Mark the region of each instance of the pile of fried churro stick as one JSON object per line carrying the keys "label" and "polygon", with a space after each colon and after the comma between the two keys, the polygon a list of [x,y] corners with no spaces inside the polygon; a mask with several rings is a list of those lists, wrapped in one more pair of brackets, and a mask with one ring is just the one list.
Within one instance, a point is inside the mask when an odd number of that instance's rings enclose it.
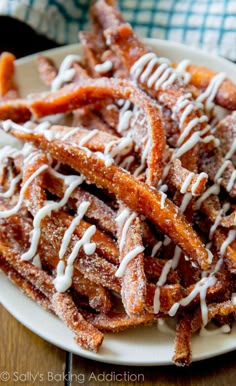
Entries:
{"label": "pile of fried churro stick", "polygon": [[63,321],[73,332],[77,343],[83,348],[97,352],[104,338],[104,332],[117,332],[133,327],[174,321],[175,334],[173,360],[176,365],[189,365],[191,361],[191,336],[197,333],[208,335],[213,327],[214,333],[230,333],[236,316],[236,228],[236,172],[235,168],[236,132],[236,87],[223,73],[217,73],[184,60],[174,64],[167,58],[160,57],[144,44],[125,21],[114,1],[99,0],[92,3],[90,11],[91,29],[79,34],[83,55],[67,55],[58,69],[52,60],[42,54],[37,57],[38,72],[46,91],[21,98],[14,82],[14,56],[6,52],[0,56],[0,128],[20,141],[18,146],[3,146],[0,151],[0,269],[31,298]]}

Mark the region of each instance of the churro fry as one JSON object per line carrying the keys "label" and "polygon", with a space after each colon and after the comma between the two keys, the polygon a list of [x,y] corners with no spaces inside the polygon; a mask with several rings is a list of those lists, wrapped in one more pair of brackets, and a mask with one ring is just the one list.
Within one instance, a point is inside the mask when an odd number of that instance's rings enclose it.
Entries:
{"label": "churro fry", "polygon": [[0,270],[6,274],[10,280],[25,292],[30,298],[41,306],[46,310],[52,312],[54,312],[51,304],[48,298],[45,296],[38,290],[26,279],[17,273],[11,265],[6,262],[3,258],[0,258]]}
{"label": "churro fry", "polygon": [[233,229],[227,232],[221,228],[217,228],[214,233],[213,238],[214,244],[218,251],[221,256],[223,256],[224,260],[226,263],[230,272],[235,273],[236,271],[236,244],[235,229]]}
{"label": "churro fry", "polygon": [[[117,221],[117,232],[120,254],[120,265],[116,273],[116,276],[121,277],[122,285],[121,294],[123,303],[126,313],[130,316],[143,311],[145,306],[146,290],[146,278],[144,270],[144,257],[143,252],[144,248],[142,242],[140,220],[136,213],[131,213],[126,207],[121,204],[118,214]],[[118,220],[122,215],[126,214],[125,220],[121,221]]]}
{"label": "churro fry", "polygon": [[[211,81],[216,75],[216,72],[213,71],[206,67],[194,64],[189,64],[186,69],[189,74],[191,75],[190,80],[190,84],[194,85],[197,89],[204,90],[207,88]],[[221,106],[231,110],[235,110],[236,106],[236,89],[234,84],[228,79],[224,79],[217,92],[215,96],[215,103]]]}
{"label": "churro fry", "polygon": [[12,99],[14,100],[9,100],[1,102],[0,103],[0,119],[3,120],[11,119],[16,122],[20,122],[20,123],[28,121],[31,117],[31,113],[26,100],[18,99]]}
{"label": "churro fry", "polygon": [[[208,305],[208,321],[212,320],[216,315],[225,316],[232,314],[236,312],[236,306],[230,300],[226,300],[226,301],[218,303],[212,303]],[[202,322],[201,313],[199,309],[197,309],[194,314],[191,324],[192,333],[193,333],[199,330],[202,326]]]}
{"label": "churro fry", "polygon": [[[204,246],[191,227],[185,220],[176,207],[167,198],[163,209],[161,204],[162,196],[158,191],[155,191],[137,180],[114,165],[106,167],[104,161],[92,155],[88,157],[85,151],[75,147],[70,146],[57,140],[47,141],[43,135],[32,133],[25,133],[11,129],[11,133],[21,139],[34,141],[36,145],[40,145],[45,150],[49,151],[52,157],[63,163],[68,163],[72,168],[85,175],[90,182],[109,190],[112,193],[116,195],[117,199],[121,200],[131,209],[147,217],[162,229],[166,233],[184,250],[186,254],[204,269],[207,269],[209,265],[208,260],[208,254]],[[129,196],[126,195],[129,191]]]}
{"label": "churro fry", "polygon": [[83,310],[82,311],[84,318],[100,330],[106,332],[117,332],[125,330],[131,327],[136,327],[142,325],[147,325],[152,324],[155,320],[154,315],[146,313],[141,314],[130,317],[125,313],[110,312],[107,314],[95,314],[89,313]]}
{"label": "churro fry", "polygon": [[168,185],[171,185],[180,192],[185,181],[189,180],[189,182],[187,186],[186,191],[191,193],[195,196],[201,195],[204,191],[205,190],[208,177],[207,173],[196,174],[191,172],[185,168],[184,169],[181,165],[181,161],[179,159],[175,159],[171,165],[166,181]]}
{"label": "churro fry", "polygon": [[227,228],[234,227],[236,223],[236,211],[235,209],[232,213],[226,216],[222,217],[221,222],[220,220],[220,225],[225,228]]}
{"label": "churro fry", "polygon": [[[144,259],[144,269],[146,274],[148,278],[154,279],[157,281],[159,279],[163,269],[166,262],[164,259],[154,257],[146,256]],[[175,270],[171,269],[168,273],[166,281],[167,284],[175,284],[179,283],[179,278],[178,274]]]}
{"label": "churro fry", "polygon": [[18,94],[18,92],[17,87],[14,81],[14,73],[15,69],[14,65],[15,59],[16,59],[14,55],[9,52],[3,52],[0,57],[0,99],[2,100],[13,99],[17,98]]}
{"label": "churro fry", "polygon": [[181,315],[180,315],[178,319],[176,329],[175,344],[173,362],[178,366],[185,366],[190,364],[191,360],[191,321],[192,317],[189,314],[185,313]]}
{"label": "churro fry", "polygon": [[[150,128],[150,134],[152,142],[149,147],[148,165],[152,175],[147,176],[148,181],[150,180],[154,185],[161,176],[163,160],[163,155],[165,144],[165,140],[164,131],[161,123],[159,111],[157,107],[148,96],[144,94],[129,82],[121,80],[103,78],[94,80],[88,79],[85,80],[79,84],[66,86],[62,89],[50,96],[50,93],[46,96],[39,99],[32,100],[29,107],[35,116],[39,118],[40,117],[61,112],[70,111],[85,105],[89,102],[94,102],[103,98],[131,99],[129,100],[136,105],[146,113],[146,117]],[[0,110],[0,117],[1,115],[1,108]],[[153,176],[154,170],[155,168],[155,173]]]}
{"label": "churro fry", "polygon": [[86,321],[83,317],[78,311],[77,307],[71,303],[70,299],[63,294],[56,292],[52,298],[52,304],[55,310],[57,315],[75,334],[74,338],[77,343],[81,345],[82,348],[92,351],[97,352],[102,343],[104,337],[102,333],[91,324]]}
{"label": "churro fry", "polygon": [[[111,208],[103,201],[94,195],[84,190],[79,187],[77,187],[75,191],[71,195],[68,204],[71,209],[76,210],[83,201],[86,201],[90,203],[90,205],[86,213],[86,217],[97,224],[100,228],[108,233],[115,234],[115,211]],[[66,190],[66,186],[63,180],[50,173],[46,172],[45,177],[45,181],[47,188],[50,192],[58,197],[62,198]],[[109,258],[112,262],[117,263],[118,261],[118,253],[109,253]],[[108,243],[106,241],[106,246]],[[113,256],[115,258],[112,260]]]}
{"label": "churro fry", "polygon": [[58,72],[56,67],[53,61],[49,58],[43,55],[39,55],[37,58],[37,63],[39,75],[42,81],[46,86],[50,86],[57,75]]}
{"label": "churro fry", "polygon": [[19,274],[26,278],[38,289],[40,289],[45,296],[50,299],[54,311],[59,318],[64,321],[67,326],[76,334],[76,339],[85,349],[89,349],[93,351],[97,351],[103,340],[103,334],[101,333],[90,324],[86,322],[75,306],[69,294],[65,293],[61,294],[56,292],[51,277],[45,272],[32,265],[31,263],[21,261],[17,254],[12,254],[1,242],[0,248],[1,254],[7,262],[12,263]]}

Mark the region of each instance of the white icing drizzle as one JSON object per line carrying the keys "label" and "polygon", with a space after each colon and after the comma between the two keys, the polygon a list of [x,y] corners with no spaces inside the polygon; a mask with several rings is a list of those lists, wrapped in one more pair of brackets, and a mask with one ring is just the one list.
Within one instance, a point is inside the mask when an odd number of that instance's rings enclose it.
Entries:
{"label": "white icing drizzle", "polygon": [[166,283],[167,277],[169,273],[171,268],[176,269],[178,265],[182,250],[177,246],[175,248],[173,259],[168,260],[165,264],[163,268],[160,276],[156,284],[156,287],[153,301],[154,313],[158,314],[160,310],[160,287],[164,285]]}
{"label": "white icing drizzle", "polygon": [[172,266],[172,262],[173,262],[171,258],[170,260],[168,260],[165,264],[163,268],[160,276],[158,280],[156,285],[160,287],[161,286],[162,286],[166,283],[167,277],[169,273]]}
{"label": "white icing drizzle", "polygon": [[25,133],[30,133],[31,131],[25,127],[16,123],[9,119],[7,120],[1,122],[1,123],[3,130],[7,132],[11,130],[12,128],[16,130],[18,130]]}
{"label": "white icing drizzle", "polygon": [[76,228],[79,224],[81,220],[84,216],[90,204],[89,202],[85,201],[80,204],[77,212],[78,214],[72,221],[70,225],[64,234],[59,253],[59,257],[60,261],[57,266],[57,275],[54,281],[55,288],[60,292],[64,292],[70,287],[72,283],[73,269],[73,264],[75,259],[78,254],[81,247],[83,247],[85,254],[89,255],[94,253],[96,248],[96,243],[91,243],[90,239],[96,231],[96,226],[94,225],[90,226],[85,232],[82,238],[76,242],[72,251],[67,261],[67,265],[66,267],[64,261],[61,260],[64,256],[67,248],[72,238],[74,232]]}
{"label": "white icing drizzle", "polygon": [[26,158],[24,158],[23,164],[24,168],[29,162],[33,162],[34,160],[38,158],[38,154],[37,150],[33,150]]}
{"label": "white icing drizzle", "polygon": [[227,191],[230,192],[234,185],[236,181],[236,170],[234,170],[233,173],[232,173],[226,188]]}
{"label": "white icing drizzle", "polygon": [[191,303],[194,298],[198,295],[200,295],[200,303],[203,326],[207,325],[208,319],[208,309],[206,303],[206,295],[208,288],[215,285],[215,284],[217,280],[215,276],[211,274],[211,276],[203,278],[196,284],[194,288],[188,296],[175,303],[174,304],[169,311],[169,315],[171,316],[175,316],[175,315],[178,310],[180,306],[186,306]]}
{"label": "white icing drizzle", "polygon": [[124,158],[124,159],[119,165],[121,168],[129,170],[130,166],[135,159],[135,157],[131,155],[128,156]]}
{"label": "white icing drizzle", "polygon": [[121,262],[120,265],[115,274],[116,277],[122,277],[129,262],[133,259],[138,255],[144,251],[144,247],[142,246],[137,246],[133,249],[125,256],[124,257]]}
{"label": "white icing drizzle", "polygon": [[201,134],[198,130],[191,135],[191,136],[183,145],[175,150],[174,154],[174,158],[179,158],[185,153],[192,149],[200,140],[201,136]]}
{"label": "white icing drizzle", "polygon": [[211,251],[206,247],[206,249],[208,256],[207,261],[210,265],[212,263],[213,259],[213,255]]}
{"label": "white icing drizzle", "polygon": [[230,204],[229,203],[225,203],[222,208],[218,213],[216,218],[213,224],[210,229],[209,234],[209,238],[211,241],[214,234],[220,223],[223,216],[228,210],[230,208]]}
{"label": "white icing drizzle", "polygon": [[99,132],[98,131],[97,129],[94,129],[81,139],[79,145],[82,147]]}
{"label": "white icing drizzle", "polygon": [[[202,142],[207,143],[211,141],[213,141],[215,146],[219,146],[220,141],[213,136],[214,135],[209,135],[203,138],[201,137],[201,133],[200,131],[196,131],[189,137],[187,141],[183,143],[180,147],[176,148],[173,153],[170,160],[163,170],[162,180],[161,183],[165,179],[169,172],[171,165],[171,163],[174,159],[179,158],[184,154],[193,148],[197,143]],[[203,174],[202,173],[201,178],[206,175],[207,174]]]}
{"label": "white icing drizzle", "polygon": [[191,171],[186,177],[181,187],[180,192],[180,193],[184,194],[186,193],[189,186],[191,182],[194,175],[193,171],[192,173]]}
{"label": "white icing drizzle", "polygon": [[214,336],[224,333],[222,334],[228,333],[232,330],[231,329],[229,325],[224,325],[217,328],[215,328],[211,330],[207,329],[206,327],[202,327],[199,333],[199,335],[203,337],[210,336]]}
{"label": "white icing drizzle", "polygon": [[126,111],[122,114],[120,114],[119,123],[118,122],[117,132],[120,133],[123,131],[127,130],[129,127],[131,118],[133,117],[133,112],[129,110],[127,111]]}
{"label": "white icing drizzle", "polygon": [[186,59],[183,59],[183,60],[179,62],[176,68],[176,71],[183,80],[185,84],[188,84],[191,78],[191,75],[188,71],[187,73],[187,68],[190,63],[190,60]]}
{"label": "white icing drizzle", "polygon": [[[130,214],[130,209],[126,208],[116,217],[115,221],[118,223],[119,227],[123,227],[120,239],[119,248],[119,249],[121,253],[124,247],[127,235],[127,232],[133,220],[136,218],[137,214],[134,212]],[[140,253],[144,251],[144,247],[140,245],[135,247],[129,252],[128,252],[126,256],[124,256],[115,274],[118,277],[122,277],[129,262],[130,261]]]}
{"label": "white icing drizzle", "polygon": [[[134,111],[129,110],[131,106],[131,104],[128,100],[124,103],[123,99],[119,104],[123,104],[119,114],[119,119],[117,131],[122,132],[126,130],[130,127],[132,120],[132,126],[134,126],[138,119],[139,119],[141,111],[140,110],[136,105],[133,110]],[[144,148],[142,152],[141,161],[140,165],[133,173],[134,177],[137,177],[145,168],[146,163],[146,159],[149,153],[150,149],[152,145],[152,139],[148,132],[148,134],[144,137],[143,141],[145,144]],[[139,121],[140,125],[144,125],[146,121],[146,117],[144,116],[140,122]]]}
{"label": "white icing drizzle", "polygon": [[124,223],[129,215],[130,215],[130,210],[128,208],[124,208],[126,209],[122,210],[116,218],[115,220],[121,228],[124,224]]}
{"label": "white icing drizzle", "polygon": [[199,175],[197,180],[191,190],[191,192],[187,192],[187,190],[191,182],[194,175],[192,172],[188,174],[181,187],[180,191],[183,195],[184,194],[179,210],[182,213],[184,213],[188,206],[193,196],[192,191],[196,191],[195,190],[203,177],[207,176],[206,175],[205,172],[203,175]]}
{"label": "white icing drizzle", "polygon": [[201,205],[209,196],[214,195],[218,195],[220,191],[220,186],[216,184],[210,186],[199,198],[195,203],[194,205],[197,210],[200,209]]}
{"label": "white icing drizzle", "polygon": [[201,138],[201,133],[200,131],[196,131],[190,136],[186,142],[184,142],[182,146],[176,149],[174,153],[173,154],[172,159],[176,158],[180,158],[183,154],[190,150],[200,141],[206,143],[213,141],[216,146],[220,145],[219,144],[219,140],[217,139],[212,135],[208,135],[207,137]]}
{"label": "white icing drizzle", "polygon": [[[75,134],[80,130],[78,127],[74,127],[76,128],[73,128],[66,133],[61,139],[61,141],[65,141]],[[58,136],[60,139],[60,132]],[[56,136],[57,138],[57,135]]]}
{"label": "white icing drizzle", "polygon": [[130,110],[129,110],[131,106],[131,102],[128,100],[124,101],[126,102],[123,101],[123,105],[119,113],[119,120],[117,128],[117,132],[120,133],[128,129],[130,124],[130,121],[133,116],[133,112]]}
{"label": "white icing drizzle", "polygon": [[236,138],[235,138],[230,148],[225,156],[225,159],[231,159],[232,157],[232,156],[236,150]]}
{"label": "white icing drizzle", "polygon": [[160,209],[163,209],[165,206],[165,201],[167,197],[167,196],[164,192],[160,191],[159,191],[161,195]]}
{"label": "white icing drizzle", "polygon": [[52,91],[56,91],[66,82],[70,82],[73,78],[75,76],[76,72],[74,68],[70,68],[75,61],[80,62],[82,58],[78,55],[74,55],[70,54],[72,55],[67,55],[60,65],[60,68],[58,73],[51,85],[51,89]]}
{"label": "white icing drizzle", "polygon": [[154,257],[158,251],[161,247],[163,243],[162,241],[158,241],[153,247],[152,249],[151,256],[152,257]]}
{"label": "white icing drizzle", "polygon": [[93,153],[100,159],[104,161],[106,167],[108,167],[112,165],[114,161],[113,158],[112,158],[108,155],[104,155],[104,153],[98,152]]}
{"label": "white icing drizzle", "polygon": [[109,167],[110,166],[114,163],[114,158],[117,157],[117,161],[119,161],[120,156],[123,156],[130,152],[133,146],[133,142],[131,138],[129,137],[124,137],[117,140],[115,140],[110,142],[105,146],[104,153],[98,152],[93,153],[99,158],[105,162],[105,166]]}
{"label": "white icing drizzle", "polygon": [[91,255],[95,252],[96,248],[96,243],[92,243],[90,242],[91,243],[86,243],[83,247],[84,251],[86,255]]}
{"label": "white icing drizzle", "polygon": [[236,231],[235,229],[231,229],[228,233],[228,235],[224,242],[222,244],[220,250],[220,256],[223,258],[225,254],[227,248],[234,240],[235,242],[236,235]]}
{"label": "white icing drizzle", "polygon": [[74,77],[76,73],[76,70],[73,68],[69,68],[71,69],[68,69],[62,73],[57,75],[57,76],[53,81],[51,85],[51,89],[52,91],[56,91],[60,89],[64,83],[71,82]]}
{"label": "white icing drizzle", "polygon": [[72,282],[73,273],[74,267],[73,265],[76,258],[81,248],[82,247],[88,244],[90,244],[90,240],[96,231],[96,227],[95,225],[91,225],[84,233],[83,237],[75,243],[74,247],[72,251],[67,260],[67,264],[65,267],[65,262],[62,260],[60,260],[57,266],[57,274],[54,280],[54,285],[57,291],[60,292],[65,292],[71,286]]}
{"label": "white icing drizzle", "polygon": [[36,253],[41,232],[40,226],[41,222],[45,217],[50,215],[52,211],[55,211],[63,207],[67,202],[71,194],[75,188],[83,182],[84,178],[83,176],[71,176],[73,175],[64,177],[65,182],[68,186],[62,199],[58,202],[50,202],[40,209],[35,216],[33,222],[33,230],[32,234],[31,245],[28,251],[21,256],[21,260],[31,260]]}
{"label": "white icing drizzle", "polygon": [[198,187],[202,180],[203,179],[208,179],[208,177],[207,173],[203,172],[201,172],[198,176],[195,182],[192,186],[191,192],[194,197],[197,194],[195,193]]}
{"label": "white icing drizzle", "polygon": [[102,74],[109,72],[112,68],[112,61],[110,60],[106,60],[106,61],[100,64],[95,65],[95,71]]}
{"label": "white icing drizzle", "polygon": [[191,200],[192,196],[193,195],[189,192],[188,192],[186,193],[185,193],[182,199],[181,206],[180,204],[179,211],[182,213],[184,213],[187,207]]}
{"label": "white icing drizzle", "polygon": [[59,254],[59,258],[62,259],[71,240],[73,234],[76,228],[79,224],[84,216],[90,204],[91,203],[87,201],[83,201],[79,206],[77,211],[77,215],[73,220],[70,225],[65,232],[63,238],[60,249]]}
{"label": "white icing drizzle", "polygon": [[[144,69],[144,68],[148,63],[152,61],[152,59],[156,60],[156,56],[155,54],[150,52],[151,53],[147,53],[140,57],[133,65],[130,71],[131,75],[132,75],[137,79],[141,74]],[[149,66],[151,66],[150,63]],[[158,65],[158,62],[157,63]]]}
{"label": "white icing drizzle", "polygon": [[123,226],[122,232],[119,245],[120,252],[122,252],[123,248],[124,248],[125,242],[127,236],[127,232],[133,220],[136,218],[137,215],[134,211],[126,220]]}
{"label": "white icing drizzle", "polygon": [[221,166],[218,170],[214,178],[214,181],[218,183],[220,181],[218,181],[224,172],[227,167],[231,164],[231,161],[229,160],[225,160]]}
{"label": "white icing drizzle", "polygon": [[10,185],[8,190],[4,192],[0,192],[0,197],[5,198],[9,198],[13,196],[16,186],[21,180],[22,178],[22,173],[20,173],[10,181]]}
{"label": "white icing drizzle", "polygon": [[8,145],[6,145],[0,149],[0,163],[2,168],[4,164],[4,162],[8,157],[12,157],[16,156],[21,153],[19,150]]}
{"label": "white icing drizzle", "polygon": [[207,111],[209,111],[213,108],[214,104],[213,101],[216,95],[219,88],[224,80],[226,76],[226,74],[224,73],[218,73],[212,78],[208,86],[204,92],[198,96],[197,101],[206,103],[205,104],[205,107]]}
{"label": "white icing drizzle", "polygon": [[220,140],[213,135],[209,135],[203,138],[201,138],[201,141],[204,143],[208,143],[212,141],[214,144],[214,146],[218,147],[220,144]]}
{"label": "white icing drizzle", "polygon": [[[149,88],[154,87],[155,90],[158,90],[161,86],[164,90],[175,82],[179,75],[178,70],[177,72],[172,68],[169,65],[170,62],[167,60],[163,61],[163,58],[159,59],[155,53],[149,52],[140,57],[133,65],[130,71],[131,74],[135,80],[139,79],[141,83],[146,83]],[[154,70],[155,66],[157,68]]]}
{"label": "white icing drizzle", "polygon": [[17,213],[19,210],[22,204],[24,197],[25,192],[33,180],[45,170],[48,168],[48,165],[42,165],[41,167],[36,170],[24,184],[21,189],[18,201],[16,205],[12,208],[8,210],[2,211],[0,211],[0,218],[6,218],[11,216]]}
{"label": "white icing drizzle", "polygon": [[161,191],[165,193],[168,191],[168,185],[166,184],[164,184],[159,187],[159,191]]}
{"label": "white icing drizzle", "polygon": [[160,287],[158,286],[156,286],[154,295],[153,304],[153,310],[154,314],[158,314],[160,310]]}
{"label": "white icing drizzle", "polygon": [[112,141],[105,146],[104,153],[105,156],[108,155],[112,158],[114,159],[117,155],[121,156],[125,156],[126,155],[132,150],[133,146],[133,142],[131,138],[129,137],[124,137],[117,140]]}
{"label": "white icing drizzle", "polygon": [[215,265],[215,266],[212,271],[212,274],[214,274],[218,272],[220,271],[218,270],[220,270],[222,266],[224,261],[223,262],[223,258],[220,258]]}
{"label": "white icing drizzle", "polygon": [[[190,92],[179,97],[173,109],[172,118],[172,119],[176,119],[177,118],[177,114],[182,110],[183,110],[180,116],[179,122],[179,126],[182,131],[178,139],[177,144],[179,146],[183,143],[186,138],[195,127],[200,123],[207,122],[209,118],[205,115],[201,115],[200,117],[196,117],[191,120],[190,121],[186,126],[184,129],[184,126],[185,122],[190,114],[194,111],[200,108],[202,108],[202,104],[197,101],[191,101],[190,99],[192,96]],[[209,130],[210,126],[208,127],[207,125],[207,131]]]}
{"label": "white icing drizzle", "polygon": [[146,161],[148,155],[151,147],[152,145],[152,141],[151,136],[150,138],[148,134],[148,140],[147,138],[146,144],[142,153],[140,166],[134,171],[133,175],[136,177],[145,169]]}
{"label": "white icing drizzle", "polygon": [[[85,151],[88,157],[90,157],[92,153],[86,146],[83,146],[98,133],[98,129],[94,129],[91,131],[81,139],[78,146],[81,150]],[[81,129],[79,128],[75,128],[70,131],[71,132],[66,133],[64,137],[63,136],[62,141],[68,139],[75,134]],[[105,158],[103,154],[104,153],[98,152],[93,153],[95,154],[101,159],[105,161]],[[107,165],[105,166],[109,166],[111,165]]]}
{"label": "white icing drizzle", "polygon": [[51,126],[51,123],[48,121],[44,121],[35,127],[35,132],[43,134],[44,136],[48,141],[52,141],[55,137],[55,133],[51,130],[49,130]]}

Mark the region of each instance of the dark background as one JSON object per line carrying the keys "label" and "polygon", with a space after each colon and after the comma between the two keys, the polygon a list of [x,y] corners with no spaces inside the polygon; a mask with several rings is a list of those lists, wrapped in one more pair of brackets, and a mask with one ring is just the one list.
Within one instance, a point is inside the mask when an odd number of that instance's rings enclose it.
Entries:
{"label": "dark background", "polygon": [[37,34],[31,27],[20,21],[10,17],[4,16],[0,16],[0,54],[4,51],[8,51],[14,54],[18,58],[35,53],[41,51],[57,47],[60,45],[55,42],[49,39],[44,36]]}

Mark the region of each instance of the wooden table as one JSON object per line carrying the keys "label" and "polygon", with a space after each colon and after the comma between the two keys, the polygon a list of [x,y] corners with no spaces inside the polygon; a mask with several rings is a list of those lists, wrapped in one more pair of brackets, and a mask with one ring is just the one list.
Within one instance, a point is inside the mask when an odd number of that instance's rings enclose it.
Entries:
{"label": "wooden table", "polygon": [[[0,305],[0,321],[1,329],[0,340],[1,344],[0,355],[0,385],[14,386],[19,385],[25,386],[38,385],[76,386],[81,384],[90,386],[97,385],[118,385],[122,386],[143,384],[149,386],[173,385],[180,386],[188,385],[195,386],[235,386],[236,382],[236,351],[211,359],[192,364],[189,368],[179,368],[172,366],[150,367],[136,367],[105,364],[82,358],[66,352],[46,342],[28,330],[17,321]],[[9,379],[4,382],[7,377]]]}

